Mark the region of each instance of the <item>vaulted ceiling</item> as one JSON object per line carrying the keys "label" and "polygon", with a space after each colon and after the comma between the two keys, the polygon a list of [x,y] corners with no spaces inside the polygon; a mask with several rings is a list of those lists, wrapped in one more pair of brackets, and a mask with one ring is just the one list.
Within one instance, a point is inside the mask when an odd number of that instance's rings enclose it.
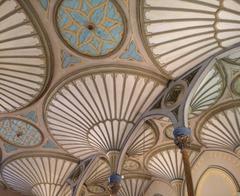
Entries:
{"label": "vaulted ceiling", "polygon": [[[182,125],[192,128],[191,147],[189,153],[196,196],[236,196],[240,191],[240,10],[240,0],[234,0],[109,0],[0,0],[0,140],[1,154],[0,183],[1,187],[0,194],[7,195],[66,196],[103,196],[108,195],[108,178],[115,169],[123,176],[122,185],[118,196],[187,196],[182,157],[173,140],[173,128]],[[211,188],[218,185],[216,191]]]}

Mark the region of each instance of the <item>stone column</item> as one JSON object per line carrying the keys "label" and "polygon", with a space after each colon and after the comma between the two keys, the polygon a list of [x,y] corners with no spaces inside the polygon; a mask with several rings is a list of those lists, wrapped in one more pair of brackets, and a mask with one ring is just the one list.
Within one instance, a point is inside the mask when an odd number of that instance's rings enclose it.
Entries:
{"label": "stone column", "polygon": [[117,168],[119,160],[120,154],[120,152],[118,151],[109,151],[107,154],[108,159],[110,164],[112,174],[108,179],[108,190],[111,196],[117,196],[117,194],[119,191],[121,187],[121,183],[122,177],[121,175],[117,173]]}
{"label": "stone column", "polygon": [[184,164],[184,168],[186,184],[187,184],[188,196],[194,196],[193,181],[192,182],[191,168],[190,164],[189,159],[188,149],[190,148],[191,131],[190,129],[185,127],[180,127],[182,128],[178,128],[174,129],[174,138],[175,143],[179,148],[181,150],[183,162]]}

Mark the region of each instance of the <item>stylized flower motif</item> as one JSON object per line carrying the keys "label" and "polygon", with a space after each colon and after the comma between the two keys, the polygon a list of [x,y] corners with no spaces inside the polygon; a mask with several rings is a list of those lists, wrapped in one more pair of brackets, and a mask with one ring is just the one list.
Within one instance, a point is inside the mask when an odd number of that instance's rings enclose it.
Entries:
{"label": "stylized flower motif", "polygon": [[63,0],[58,10],[57,19],[57,23],[60,33],[63,38],[69,45],[80,53],[85,55],[92,56],[102,56],[107,54],[113,51],[120,43],[123,38],[124,28],[123,20],[120,14],[113,3],[109,0],[85,0],[81,1],[75,0],[71,0],[69,1]]}
{"label": "stylized flower motif", "polygon": [[1,137],[8,142],[15,145],[27,147],[34,146],[40,144],[42,140],[42,137],[38,129],[33,126],[34,125],[28,124],[28,123],[21,120],[10,118],[12,119],[4,119],[0,121],[0,137]]}

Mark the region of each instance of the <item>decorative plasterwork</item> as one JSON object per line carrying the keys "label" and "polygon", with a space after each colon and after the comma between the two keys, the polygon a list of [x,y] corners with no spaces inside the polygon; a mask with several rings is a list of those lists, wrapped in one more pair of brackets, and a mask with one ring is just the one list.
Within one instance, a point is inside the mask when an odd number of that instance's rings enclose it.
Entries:
{"label": "decorative plasterwork", "polygon": [[58,149],[58,146],[50,139],[46,140],[48,141],[41,147],[48,149]]}
{"label": "decorative plasterwork", "polygon": [[137,49],[135,42],[132,40],[129,45],[126,51],[125,51],[121,54],[120,59],[123,59],[133,61],[137,61],[142,62],[143,60],[143,58]]}
{"label": "decorative plasterwork", "polygon": [[104,159],[99,159],[99,160],[96,164],[92,170],[92,171],[89,175],[85,183],[86,184],[88,185],[100,183],[107,181],[108,178],[111,174],[111,168],[108,162]]}
{"label": "decorative plasterwork", "polygon": [[[210,168],[215,167],[224,169],[226,173],[227,170],[227,173],[231,175],[233,180],[235,180],[236,178],[235,185],[236,185],[238,190],[240,190],[238,182],[240,182],[240,166],[239,157],[235,156],[233,153],[225,152],[222,150],[217,150],[219,151],[213,150],[208,150],[203,152],[202,152],[193,165],[192,168],[193,181],[194,187],[197,187],[197,185],[201,177],[208,168]],[[185,186],[185,194],[183,195],[188,196],[187,191]]]}
{"label": "decorative plasterwork", "polygon": [[229,104],[229,106],[224,106],[224,105],[217,108],[204,116],[198,126],[196,130],[196,135],[200,143],[210,148],[219,148],[228,149],[234,151],[240,144],[240,121],[239,123],[240,115],[240,108],[238,104],[233,102],[233,103]]}
{"label": "decorative plasterwork", "polygon": [[169,125],[164,129],[164,133],[167,138],[173,140],[174,138],[173,132],[174,128],[173,125]]}
{"label": "decorative plasterwork", "polygon": [[38,121],[37,115],[35,111],[31,111],[26,114],[22,115],[22,116],[35,123]]}
{"label": "decorative plasterwork", "polygon": [[[65,155],[60,154],[56,153],[46,153],[48,152],[40,153],[42,152],[35,153],[25,152],[24,154],[20,154],[11,157],[4,162],[2,166],[2,174],[3,178],[7,185],[16,190],[26,195],[30,195],[34,194],[38,196],[60,196],[59,191],[64,184],[65,180],[76,165],[76,160]],[[69,185],[68,187],[62,187],[64,188],[63,192],[68,191],[65,189],[70,189]]]}
{"label": "decorative plasterwork", "polygon": [[48,10],[49,2],[51,0],[39,0],[39,2],[42,8],[46,11]]}
{"label": "decorative plasterwork", "polygon": [[67,51],[63,50],[62,49],[61,56],[62,64],[62,68],[65,69],[75,64],[79,64],[82,63],[82,59],[80,57],[76,56],[74,56],[68,53]]}
{"label": "decorative plasterwork", "polygon": [[91,57],[99,57],[108,55],[118,49],[124,40],[126,32],[126,21],[122,11],[119,5],[115,1],[107,0],[98,0],[92,1],[84,0],[80,1],[76,0],[63,0],[58,2],[58,4],[56,7],[56,19],[55,23],[60,36],[68,46],[80,54],[85,55]]}
{"label": "decorative plasterwork", "polygon": [[238,96],[240,96],[240,75],[237,75],[233,80],[231,84],[231,86],[232,92]]}
{"label": "decorative plasterwork", "polygon": [[[173,145],[171,146],[165,147],[161,147],[152,152],[147,158],[145,163],[146,167],[150,172],[152,175],[161,178],[165,180],[171,181],[179,179],[183,179],[184,173],[184,168],[182,159],[182,155],[179,149]],[[191,164],[196,157],[197,157],[198,153],[198,151],[194,150],[189,150],[189,160]]]}
{"label": "decorative plasterwork", "polygon": [[191,101],[190,105],[189,118],[192,118],[201,114],[202,112],[207,110],[217,102],[220,98],[225,90],[226,82],[224,74],[220,65],[218,66],[217,67],[218,63],[217,61],[215,66],[209,71],[201,82],[198,88],[194,94]]}
{"label": "decorative plasterwork", "polygon": [[17,150],[17,147],[7,143],[4,143],[3,146],[6,153],[11,153]]}
{"label": "decorative plasterwork", "polygon": [[107,161],[103,159],[100,159],[93,168],[86,181],[85,180],[85,185],[88,191],[89,192],[93,194],[108,194],[107,189],[107,182],[108,178],[111,174],[111,168]]}
{"label": "decorative plasterwork", "polygon": [[171,186],[171,185],[163,181],[158,180],[154,180],[156,181],[153,181],[147,190],[145,194],[145,196],[176,196],[175,192]]}
{"label": "decorative plasterwork", "polygon": [[2,0],[0,6],[0,113],[12,112],[25,107],[32,103],[40,96],[49,80],[50,74],[50,68],[51,58],[45,37],[43,34],[43,28],[39,26],[37,18],[33,13],[35,12],[31,8],[31,13],[26,10],[26,2],[11,0]]}
{"label": "decorative plasterwork", "polygon": [[139,175],[141,174],[130,177],[130,175],[125,177],[121,184],[122,187],[121,188],[118,194],[120,196],[143,196],[145,191],[148,186],[150,182],[150,180],[149,176]]}
{"label": "decorative plasterwork", "polygon": [[[237,196],[238,190],[234,180],[233,179],[231,175],[224,170],[224,168],[211,167],[207,169],[201,177],[198,183],[196,190],[196,196],[203,196],[201,195],[208,196],[216,195],[221,196],[229,195],[233,196]],[[217,188],[211,188],[213,187],[219,187]]]}
{"label": "decorative plasterwork", "polygon": [[124,69],[107,66],[103,67],[99,66],[90,70],[83,70],[76,74],[72,74],[62,83],[53,89],[50,95],[45,108],[45,118],[48,129],[56,141],[66,150],[73,155],[82,159],[86,157],[100,152],[105,154],[106,152],[114,150],[120,150],[123,146],[126,139],[137,118],[143,113],[161,91],[163,86],[155,75],[135,69]]}
{"label": "decorative plasterwork", "polygon": [[138,132],[139,133],[136,138],[135,138],[127,151],[127,155],[132,156],[141,155],[148,151],[157,143],[159,136],[159,134],[158,127],[152,123],[148,122],[149,123],[144,123],[141,127]]}
{"label": "decorative plasterwork", "polygon": [[152,58],[158,68],[163,71],[166,75],[176,77],[184,73],[210,56],[224,48],[226,48],[240,41],[240,32],[239,28],[240,20],[240,3],[237,1],[221,0],[223,1],[183,1],[177,0],[173,1],[157,0],[140,0],[140,27],[142,31],[142,36],[148,53]]}
{"label": "decorative plasterwork", "polygon": [[123,165],[123,169],[127,171],[138,171],[136,170],[140,169],[140,165],[138,161],[132,159],[128,159],[126,160],[125,160]]}
{"label": "decorative plasterwork", "polygon": [[34,125],[29,122],[16,118],[4,118],[0,119],[0,137],[5,141],[11,144],[21,147],[33,147],[41,144],[43,139],[43,136],[40,130]]}

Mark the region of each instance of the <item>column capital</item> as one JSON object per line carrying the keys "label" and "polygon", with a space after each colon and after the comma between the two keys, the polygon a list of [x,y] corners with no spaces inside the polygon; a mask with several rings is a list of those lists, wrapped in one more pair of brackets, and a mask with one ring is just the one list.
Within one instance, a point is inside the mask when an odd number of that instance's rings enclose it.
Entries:
{"label": "column capital", "polygon": [[174,141],[177,146],[182,150],[185,148],[189,148],[190,146],[191,136],[190,138],[191,134],[191,129],[190,129],[186,127],[177,127],[179,128],[175,128],[173,132],[174,136]]}
{"label": "column capital", "polygon": [[110,195],[116,195],[120,189],[121,188],[121,184],[122,176],[116,173],[114,173],[109,177],[108,181],[109,181],[108,185],[108,189],[110,193]]}
{"label": "column capital", "polygon": [[175,138],[181,136],[190,136],[191,134],[191,129],[186,127],[177,127],[179,128],[174,128],[174,129],[173,133]]}

